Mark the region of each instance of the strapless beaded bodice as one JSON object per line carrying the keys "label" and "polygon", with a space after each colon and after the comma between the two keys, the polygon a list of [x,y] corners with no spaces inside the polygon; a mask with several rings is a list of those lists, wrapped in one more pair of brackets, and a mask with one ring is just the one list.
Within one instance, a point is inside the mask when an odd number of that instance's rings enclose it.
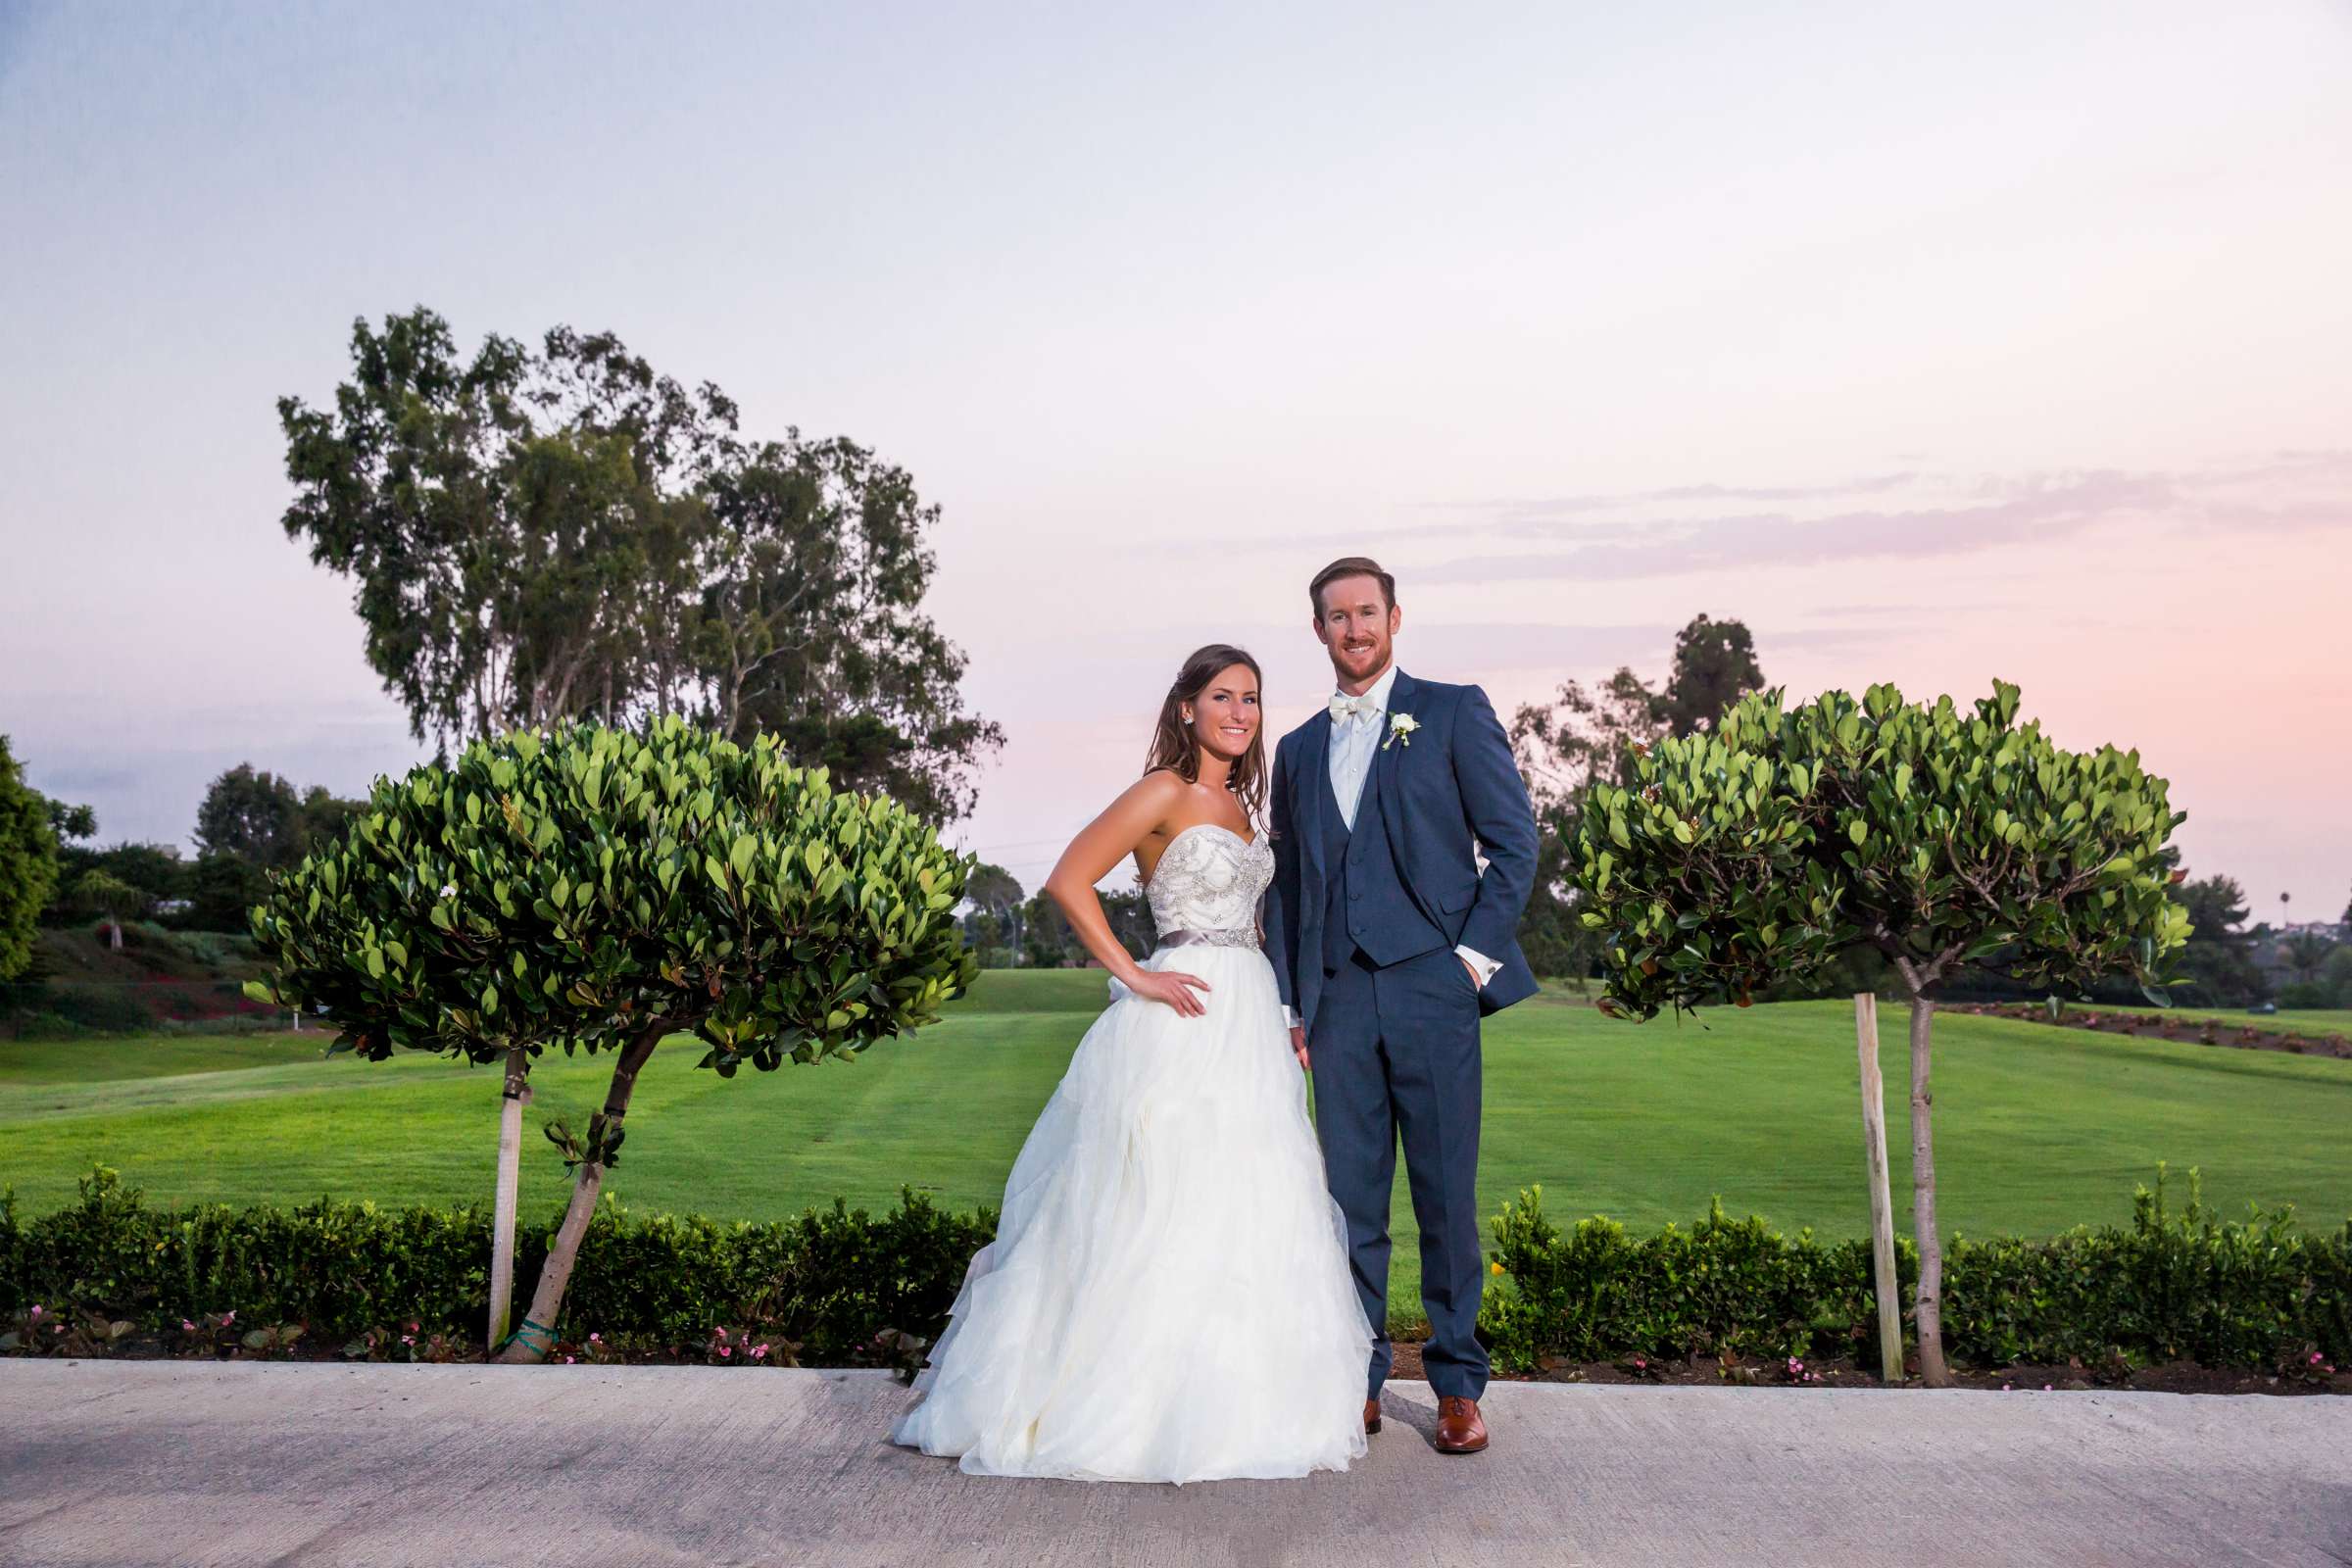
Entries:
{"label": "strapless beaded bodice", "polygon": [[1274,872],[1274,855],[1264,834],[1249,841],[1222,825],[1203,823],[1179,830],[1162,854],[1145,890],[1157,932],[1164,936],[1172,931],[1234,933],[1233,945],[1256,946],[1257,905]]}

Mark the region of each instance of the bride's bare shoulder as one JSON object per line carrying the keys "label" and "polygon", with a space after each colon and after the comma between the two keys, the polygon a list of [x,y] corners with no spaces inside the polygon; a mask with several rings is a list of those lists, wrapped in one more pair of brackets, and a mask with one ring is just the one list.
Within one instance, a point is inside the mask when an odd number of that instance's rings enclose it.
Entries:
{"label": "bride's bare shoulder", "polygon": [[1103,814],[1126,822],[1141,839],[1162,829],[1165,820],[1181,807],[1192,787],[1179,775],[1168,768],[1155,768],[1144,774],[1120,794]]}
{"label": "bride's bare shoulder", "polygon": [[1174,768],[1156,767],[1145,773],[1121,796],[1122,800],[1154,801],[1172,804],[1182,800],[1193,787]]}

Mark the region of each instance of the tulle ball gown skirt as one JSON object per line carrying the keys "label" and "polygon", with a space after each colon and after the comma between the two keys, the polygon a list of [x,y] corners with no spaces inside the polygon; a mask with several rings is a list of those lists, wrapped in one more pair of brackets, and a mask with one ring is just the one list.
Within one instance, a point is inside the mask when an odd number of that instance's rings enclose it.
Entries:
{"label": "tulle ball gown skirt", "polygon": [[950,1456],[972,1474],[1178,1483],[1230,1478],[1284,1478],[1344,1467],[1366,1450],[1361,1407],[1371,1334],[1348,1272],[1343,1219],[1329,1194],[1269,963],[1253,947],[1163,947],[1146,966],[1182,969],[1208,982],[1204,1016],[1189,1018],[1111,984],[1115,1000],[1088,1030],[1011,1170],[995,1242],[975,1254],[947,1328],[915,1385],[921,1400],[894,1426],[894,1442]]}

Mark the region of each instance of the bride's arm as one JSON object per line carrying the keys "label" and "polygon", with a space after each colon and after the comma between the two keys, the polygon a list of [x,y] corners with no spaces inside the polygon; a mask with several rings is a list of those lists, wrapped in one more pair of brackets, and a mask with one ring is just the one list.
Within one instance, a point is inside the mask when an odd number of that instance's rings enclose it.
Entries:
{"label": "bride's arm", "polygon": [[1205,1010],[1189,988],[1209,989],[1200,978],[1174,971],[1146,971],[1114,937],[1094,886],[1164,822],[1183,797],[1184,784],[1171,773],[1155,770],[1129,788],[1072,840],[1046,880],[1043,891],[1054,902],[1087,951],[1115,978],[1138,996],[1164,1003],[1191,1016]]}

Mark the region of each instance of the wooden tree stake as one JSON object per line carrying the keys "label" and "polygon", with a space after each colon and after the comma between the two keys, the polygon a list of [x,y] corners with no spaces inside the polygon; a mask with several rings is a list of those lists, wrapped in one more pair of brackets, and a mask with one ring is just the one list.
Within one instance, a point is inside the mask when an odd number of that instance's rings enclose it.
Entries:
{"label": "wooden tree stake", "polygon": [[1866,992],[1854,997],[1867,1171],[1870,1188],[1873,1255],[1884,1383],[1903,1382],[1901,1308],[1896,1268],[1875,994]]}
{"label": "wooden tree stake", "polygon": [[518,1164],[522,1109],[532,1097],[527,1079],[527,1054],[519,1048],[509,1051],[504,1082],[500,1139],[495,1192],[493,1255],[490,1280],[487,1352],[495,1353],[510,1329],[518,1183]]}

